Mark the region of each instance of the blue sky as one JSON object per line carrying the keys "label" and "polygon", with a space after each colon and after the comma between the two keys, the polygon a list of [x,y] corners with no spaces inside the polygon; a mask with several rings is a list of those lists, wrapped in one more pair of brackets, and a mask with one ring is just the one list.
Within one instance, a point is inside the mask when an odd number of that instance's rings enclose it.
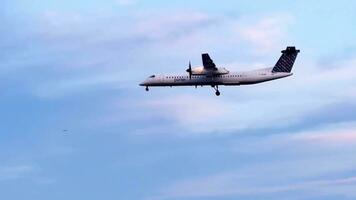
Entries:
{"label": "blue sky", "polygon": [[[172,200],[183,199],[196,200],[207,199],[211,200],[250,199],[326,200],[331,199],[349,200],[356,198],[356,82],[355,1],[336,1],[219,1],[205,0],[189,1],[95,0],[85,1],[53,0],[45,1],[5,0],[0,7],[0,59],[0,198],[5,199],[89,199]],[[148,94],[137,85],[150,74],[157,73],[183,73],[190,59],[194,65],[200,65],[201,52],[209,52],[216,63],[232,70],[245,70],[274,65],[286,45],[296,45],[302,51],[294,68],[294,76],[285,79],[253,86],[221,88],[223,96],[216,98],[211,88],[178,88],[152,89]]]}

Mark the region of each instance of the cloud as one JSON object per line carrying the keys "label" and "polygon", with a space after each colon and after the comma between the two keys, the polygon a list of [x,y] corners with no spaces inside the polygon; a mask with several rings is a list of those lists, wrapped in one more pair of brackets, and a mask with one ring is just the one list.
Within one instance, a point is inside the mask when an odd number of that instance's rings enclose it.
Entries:
{"label": "cloud", "polygon": [[[75,95],[78,91],[104,84],[108,86],[128,81],[132,83],[139,81],[137,77],[144,73],[141,66],[150,66],[150,71],[175,71],[181,68],[192,55],[198,55],[202,52],[213,49],[219,50],[227,47],[221,40],[222,36],[233,45],[238,41],[235,34],[228,34],[238,25],[246,23],[249,19],[230,18],[225,16],[218,16],[196,11],[176,11],[168,13],[167,11],[156,12],[150,11],[137,11],[124,16],[109,12],[95,12],[89,13],[51,10],[47,10],[35,20],[31,19],[32,28],[30,34],[33,42],[28,46],[32,48],[24,53],[29,56],[26,63],[9,63],[8,69],[19,71],[27,69],[36,74],[41,74],[41,81],[24,77],[26,88],[31,88],[34,95],[41,97],[61,97],[69,95]],[[126,74],[125,79],[116,77],[111,74]]]}
{"label": "cloud", "polygon": [[137,24],[137,29],[138,33],[143,35],[147,35],[152,38],[161,39],[166,39],[164,38],[171,39],[173,43],[178,37],[184,37],[189,36],[192,32],[197,31],[201,28],[208,27],[212,25],[211,23],[214,23],[214,18],[206,14],[198,12],[181,12],[172,14],[164,13],[156,14],[151,17],[139,20]]}
{"label": "cloud", "polygon": [[[228,87],[223,87],[220,89],[223,95],[217,99],[211,92],[204,90],[198,92],[204,92],[208,96],[200,97],[196,97],[184,96],[185,92],[175,88],[176,95],[172,95],[168,98],[158,98],[147,104],[159,111],[156,115],[162,117],[172,119],[178,122],[181,127],[198,130],[202,132],[215,134],[217,132],[230,133],[239,133],[249,130],[284,130],[288,128],[294,130],[304,128],[318,127],[323,124],[352,121],[356,117],[352,111],[356,108],[353,102],[356,83],[352,75],[355,71],[353,59],[339,61],[339,67],[328,70],[322,70],[318,65],[304,61],[303,55],[300,55],[295,66],[295,75],[288,78],[252,86]],[[162,89],[165,93],[168,89]]]}
{"label": "cloud", "polygon": [[[343,127],[339,127],[336,129],[329,125],[328,128],[322,130],[293,134],[290,139],[297,142],[313,144],[333,145],[352,145],[356,143],[356,128],[355,126],[351,127],[350,128],[350,123],[341,123]],[[355,123],[351,123],[353,126],[354,124]]]}
{"label": "cloud", "polygon": [[[184,52],[176,49],[168,51],[164,50],[170,48],[185,48],[192,41],[200,37],[194,34],[204,27],[209,27],[210,22],[215,21],[209,16],[199,12],[152,13],[138,13],[123,17],[112,13],[99,13],[87,14],[72,12],[45,11],[39,20],[33,22],[34,29],[30,34],[32,39],[31,51],[26,50],[29,59],[24,62],[9,62],[7,69],[19,72],[29,69],[34,75],[41,74],[41,78],[35,79],[23,79],[27,82],[25,87],[33,88],[34,94],[43,97],[62,97],[68,95],[73,95],[78,91],[104,84],[110,87],[118,83],[139,81],[137,75],[143,74],[142,66],[160,66],[167,61],[160,58],[168,55]],[[16,75],[17,80],[23,78]],[[117,76],[112,74],[120,75],[125,74],[125,76]]]}
{"label": "cloud", "polygon": [[19,179],[24,177],[33,172],[35,169],[33,166],[29,165],[19,165],[17,166],[10,166],[12,167],[4,166],[0,167],[0,181],[13,180]]}
{"label": "cloud", "polygon": [[228,105],[224,104],[220,104],[218,100],[216,99],[203,98],[195,96],[189,95],[176,95],[173,96],[146,101],[142,106],[148,106],[155,110],[157,115],[163,115],[167,118],[171,118],[178,122],[182,126],[186,128],[190,127],[190,129],[196,131],[194,132],[199,132],[204,130],[208,123],[210,128],[212,124],[217,125],[219,124],[221,118],[229,112]]}
{"label": "cloud", "polygon": [[137,1],[133,0],[116,0],[116,3],[121,6],[129,6],[134,5],[138,2]]}
{"label": "cloud", "polygon": [[[120,87],[124,93],[133,93],[138,83],[149,73],[177,71],[184,73],[186,62],[193,55],[197,55],[195,63],[200,63],[200,52],[212,50],[219,53],[213,58],[221,59],[221,63],[227,62],[224,58],[232,52],[238,52],[239,56],[233,59],[250,66],[272,66],[277,59],[282,41],[287,37],[289,24],[293,23],[293,16],[278,14],[270,16],[255,16],[251,15],[235,17],[219,16],[196,11],[179,11],[170,13],[166,11],[158,12],[149,11],[132,13],[124,16],[113,13],[93,13],[89,14],[52,11],[46,11],[34,27],[38,30],[31,34],[37,34],[35,55],[30,54],[27,66],[31,76],[17,68],[15,81],[19,81],[38,98],[60,98],[80,95],[83,91],[94,92],[104,89]],[[313,61],[306,60],[302,51],[294,69],[295,75],[286,79],[252,86],[245,86],[229,88],[221,87],[223,96],[219,99],[205,91],[209,96],[202,98],[193,97],[177,91],[177,97],[162,98],[163,92],[158,100],[152,100],[148,105],[161,111],[154,115],[175,121],[183,128],[197,127],[196,130],[205,130],[209,132],[242,131],[240,130],[286,127],[299,123],[309,114],[347,98],[353,99],[355,89],[352,75],[355,70],[353,59],[339,61],[336,67],[329,71],[322,69]],[[278,48],[278,51],[271,51],[277,58],[271,63],[266,63],[264,55],[247,55],[250,53],[254,54],[269,48]],[[231,69],[241,67],[232,65]],[[235,37],[239,33],[243,37]],[[202,109],[196,111],[195,107]],[[172,112],[168,114],[164,110]]]}
{"label": "cloud", "polygon": [[[48,99],[52,99],[66,97],[70,96],[74,94],[79,94],[84,92],[88,92],[89,90],[93,90],[93,88],[101,88],[110,87],[114,85],[115,83],[119,83],[119,81],[124,81],[119,74],[105,74],[101,75],[97,74],[96,76],[90,76],[78,78],[70,78],[52,81],[50,81],[44,85],[40,85],[33,90],[34,94],[39,97]],[[121,86],[125,83],[120,82]],[[114,87],[118,88],[119,86]]]}
{"label": "cloud", "polygon": [[[240,180],[236,180],[226,173],[226,176],[221,175],[202,179],[197,181],[189,182],[184,182],[176,185],[169,189],[167,192],[157,196],[149,198],[150,200],[183,198],[214,197],[233,196],[235,197],[240,196],[262,196],[274,194],[277,196],[285,192],[292,193],[290,192],[306,191],[317,194],[323,193],[323,195],[344,195],[352,197],[356,197],[356,193],[351,188],[347,188],[349,185],[356,186],[356,177],[350,177],[338,179],[322,180],[308,181],[301,183],[284,184],[273,186],[274,185],[252,186],[244,186],[239,184]],[[343,186],[348,189],[339,191],[334,187],[343,187]],[[229,181],[224,183],[223,181]]]}
{"label": "cloud", "polygon": [[254,24],[250,24],[245,26],[239,26],[237,29],[239,36],[244,40],[252,44],[256,50],[257,53],[269,53],[273,52],[279,48],[283,45],[287,35],[287,30],[288,26],[292,23],[292,17],[288,15],[282,15],[276,16],[266,17]]}
{"label": "cloud", "polygon": [[[157,195],[151,198],[152,199],[200,198],[205,197],[253,197],[257,195],[277,197],[284,193],[313,194],[317,196],[324,195],[342,195],[352,197],[356,197],[356,192],[352,189],[356,184],[356,178],[354,173],[355,163],[354,150],[356,127],[354,122],[348,123],[339,123],[331,125],[327,125],[311,131],[297,132],[290,133],[262,134],[251,136],[246,135],[242,137],[237,138],[232,148],[232,150],[236,153],[233,157],[239,160],[237,166],[230,163],[228,170],[204,176],[196,177],[194,175],[184,180],[179,180],[159,190]],[[231,170],[231,166],[235,166],[235,170]]]}
{"label": "cloud", "polygon": [[[261,154],[262,151],[267,154],[273,152],[280,152],[278,153],[274,153],[276,157],[278,156],[294,156],[307,154],[308,155],[303,157],[311,157],[316,155],[323,156],[319,151],[330,151],[334,154],[339,154],[340,152],[347,156],[349,151],[353,151],[353,146],[356,142],[356,123],[354,118],[354,121],[337,123],[335,119],[330,122],[323,123],[309,127],[308,125],[302,123],[301,128],[294,129],[290,128],[278,130],[273,132],[269,130],[257,132],[267,132],[263,137],[258,137],[254,136],[251,140],[234,141],[237,148],[233,147],[234,151],[238,153],[257,154]],[[293,151],[287,151],[284,149],[289,149],[290,147]]]}
{"label": "cloud", "polygon": [[83,45],[90,45],[86,47],[94,48],[93,46],[103,45],[107,48],[111,41],[113,44],[124,43],[140,47],[147,43],[151,45],[157,44],[161,46],[176,42],[181,39],[187,37],[200,29],[208,27],[214,22],[214,18],[199,12],[175,12],[171,13],[161,12],[138,12],[127,16],[123,16],[112,13],[95,13],[90,15],[79,13],[65,13],[61,12],[47,11],[43,15],[40,25],[40,32],[43,37],[54,42],[59,41],[64,42],[69,47],[74,45],[78,42]]}

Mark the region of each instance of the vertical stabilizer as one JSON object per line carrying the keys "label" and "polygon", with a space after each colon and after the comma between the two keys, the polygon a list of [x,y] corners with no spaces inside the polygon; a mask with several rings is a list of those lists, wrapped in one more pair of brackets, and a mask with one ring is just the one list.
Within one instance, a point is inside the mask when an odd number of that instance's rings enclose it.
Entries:
{"label": "vertical stabilizer", "polygon": [[301,51],[299,50],[298,50],[294,47],[287,47],[285,51],[284,49],[282,52],[282,55],[272,70],[273,73],[278,72],[283,72],[290,73],[292,69],[298,54]]}

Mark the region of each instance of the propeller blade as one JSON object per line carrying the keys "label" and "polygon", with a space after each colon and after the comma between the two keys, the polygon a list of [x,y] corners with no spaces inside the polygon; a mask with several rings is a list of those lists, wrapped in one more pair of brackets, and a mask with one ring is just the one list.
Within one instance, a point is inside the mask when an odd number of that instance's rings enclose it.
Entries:
{"label": "propeller blade", "polygon": [[189,66],[188,71],[189,75],[189,79],[191,79],[192,75],[192,70],[191,63],[189,60]]}

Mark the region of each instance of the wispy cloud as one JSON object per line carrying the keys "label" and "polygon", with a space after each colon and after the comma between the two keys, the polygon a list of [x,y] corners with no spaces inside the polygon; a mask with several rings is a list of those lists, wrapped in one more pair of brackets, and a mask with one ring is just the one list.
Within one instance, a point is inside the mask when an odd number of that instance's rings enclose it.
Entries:
{"label": "wispy cloud", "polygon": [[248,42],[253,45],[257,53],[270,53],[275,51],[286,43],[281,41],[286,41],[287,35],[287,29],[289,25],[290,25],[292,21],[292,17],[288,15],[280,15],[278,16],[266,17],[262,19],[256,23],[249,24],[245,26],[238,26],[237,31],[240,37]]}
{"label": "wispy cloud", "polygon": [[[61,56],[43,65],[49,65],[53,63],[55,70],[46,67],[39,71],[50,76],[56,73],[56,78],[30,84],[35,95],[44,98],[59,98],[78,94],[82,91],[92,90],[105,87],[115,87],[129,83],[137,85],[139,74],[143,74],[142,66],[150,66],[151,73],[158,72],[184,70],[181,63],[174,62],[180,58],[188,60],[187,53],[197,55],[213,46],[218,49],[226,49],[226,44],[222,43],[220,33],[226,33],[233,32],[234,34],[224,34],[224,39],[233,45],[243,41],[243,46],[257,53],[264,49],[280,47],[279,41],[286,35],[285,30],[290,22],[289,18],[284,16],[264,16],[257,20],[253,20],[248,15],[244,18],[233,18],[210,15],[202,12],[187,12],[182,11],[173,13],[137,13],[126,18],[112,14],[104,14],[85,15],[78,13],[45,12],[40,32],[55,54],[68,51],[68,55]],[[311,109],[304,104],[312,105],[316,100],[311,97],[304,99],[300,97],[298,102],[286,101],[286,97],[293,92],[289,89],[297,90],[305,87],[305,85],[296,86],[292,84],[288,85],[275,84],[263,87],[257,87],[252,90],[248,88],[233,88],[239,92],[228,96],[222,105],[219,100],[208,97],[203,99],[179,94],[170,98],[159,98],[158,103],[149,102],[149,106],[157,108],[161,117],[176,120],[181,127],[187,128],[194,126],[197,131],[205,130],[210,132],[228,130],[242,130],[250,128],[263,128],[273,126],[287,126],[294,123]],[[277,106],[285,111],[277,116],[275,112]],[[290,119],[282,124],[272,123],[286,118]],[[126,92],[131,93],[133,88],[123,88]],[[251,109],[258,105],[260,108],[251,113]],[[236,30],[244,37],[236,37]],[[274,54],[280,54],[278,49]],[[221,30],[218,34],[215,29]],[[271,31],[266,33],[265,29]]]}
{"label": "wispy cloud", "polygon": [[138,2],[135,0],[116,0],[116,3],[121,6],[129,6],[134,5]]}
{"label": "wispy cloud", "polygon": [[303,133],[296,134],[291,136],[291,139],[295,141],[315,144],[334,145],[352,145],[356,143],[356,127],[349,127],[349,124],[342,123],[344,124],[341,125],[345,127],[336,129],[330,130],[330,125],[329,128],[324,130],[307,132]]}
{"label": "wispy cloud", "polygon": [[312,193],[330,195],[343,195],[355,197],[356,193],[349,187],[356,185],[356,180],[353,171],[356,166],[353,154],[354,150],[356,127],[354,122],[350,123],[343,123],[325,126],[313,131],[288,133],[280,133],[273,135],[263,135],[244,138],[237,140],[232,150],[237,153],[237,159],[240,156],[255,157],[262,160],[251,163],[245,160],[240,162],[249,163],[247,166],[241,166],[234,170],[229,170],[214,174],[178,181],[160,189],[157,195],[151,199],[159,199],[193,198],[204,197],[220,197],[231,196],[238,197],[260,195],[265,195],[267,194],[277,196],[283,192]]}
{"label": "wispy cloud", "polygon": [[0,167],[0,181],[10,180],[14,180],[18,179],[23,178],[32,173],[35,169],[33,166],[29,165],[20,165],[16,166],[4,166]]}
{"label": "wispy cloud", "polygon": [[[252,27],[273,26],[279,22],[276,17],[264,17],[255,25],[247,23],[253,20],[248,18],[238,18],[215,15],[197,11],[179,11],[169,12],[137,11],[127,17],[110,12],[106,13],[101,12],[87,13],[65,11],[47,10],[36,20],[32,20],[33,26],[31,36],[36,39],[31,46],[31,58],[24,69],[30,68],[35,73],[40,73],[42,78],[40,82],[33,80],[26,85],[34,90],[34,94],[43,97],[61,97],[67,94],[72,95],[77,91],[110,82],[114,84],[122,82],[122,78],[113,78],[113,74],[127,74],[125,81],[137,82],[138,75],[143,74],[142,65],[149,66],[151,71],[178,71],[195,54],[198,60],[200,53],[214,49],[234,48],[241,41],[233,29],[237,29],[243,32],[250,32],[255,29],[256,35],[259,31]],[[231,44],[231,48],[221,41],[222,37]],[[15,69],[13,65],[19,65],[23,67],[22,63],[14,63],[8,68]],[[274,37],[273,33],[278,31],[273,31],[269,34],[265,37]],[[280,23],[277,27],[286,27],[285,23]],[[52,77],[55,73],[55,80],[45,77]],[[248,40],[247,36],[252,34],[247,34],[243,40]],[[257,50],[261,48],[251,47]],[[282,30],[279,34],[283,35]],[[250,48],[247,44],[243,45]]]}
{"label": "wispy cloud", "polygon": [[[329,122],[310,127],[304,124],[301,126],[304,127],[296,130],[285,129],[274,134],[268,134],[258,138],[253,137],[249,140],[236,141],[236,148],[233,147],[234,151],[242,153],[255,154],[265,153],[277,151],[281,153],[282,156],[287,155],[291,156],[308,154],[308,156],[313,156],[317,153],[320,157],[320,151],[330,151],[334,154],[337,154],[341,152],[345,153],[344,156],[348,156],[347,152],[352,151],[354,145],[356,141],[356,127],[355,120],[351,122],[346,122],[336,123]],[[290,152],[286,150],[290,148],[294,149]]]}
{"label": "wispy cloud", "polygon": [[161,98],[147,101],[143,106],[148,106],[153,108],[159,114],[163,115],[168,118],[171,118],[177,121],[178,123],[186,128],[189,127],[197,132],[204,130],[207,124],[218,124],[215,122],[220,122],[220,119],[229,112],[228,105],[220,104],[218,100],[216,99],[201,98],[196,96],[188,95],[181,95],[179,96],[173,96],[165,98]]}
{"label": "wispy cloud", "polygon": [[[235,180],[228,183],[221,183],[226,179],[231,179],[231,177],[211,177],[211,179],[203,179],[199,181],[188,183],[190,182],[180,183],[183,185],[177,185],[170,189],[170,191],[161,195],[149,198],[153,200],[160,199],[192,198],[206,197],[241,196],[259,196],[275,194],[277,196],[284,192],[288,192],[307,191],[317,193],[322,193],[325,195],[344,195],[352,197],[356,197],[356,193],[351,188],[347,188],[349,185],[356,186],[356,177],[350,177],[338,179],[323,180],[307,181],[300,183],[283,184],[275,186],[270,186],[266,185],[262,186],[244,186],[238,183],[240,180]],[[332,190],[336,187],[342,187],[346,186],[347,190]]]}
{"label": "wispy cloud", "polygon": [[[356,116],[355,55],[351,54],[333,60],[334,55],[327,55],[327,62],[319,62],[326,57],[323,53],[344,52],[347,44],[352,46],[355,33],[353,5],[348,1],[320,3],[307,1],[284,2],[256,1],[230,1],[223,3],[200,1],[158,1],[122,0],[98,1],[29,1],[5,0],[0,9],[1,32],[0,45],[5,51],[0,52],[1,120],[1,160],[6,161],[0,168],[0,192],[3,199],[69,199],[79,195],[84,199],[107,196],[111,198],[142,199],[151,194],[157,199],[207,198],[216,199],[313,199],[322,195],[336,199],[347,197],[355,199],[355,122]],[[201,52],[209,52],[216,63],[231,70],[247,70],[274,65],[285,45],[295,45],[302,50],[293,70],[294,76],[253,86],[221,87],[222,96],[216,97],[210,87],[198,88],[153,88],[148,94],[137,84],[150,74],[184,72],[190,59],[194,65],[201,65]],[[287,9],[289,14],[279,13]],[[61,129],[69,129],[65,134]],[[134,188],[138,183],[140,190]]]}

